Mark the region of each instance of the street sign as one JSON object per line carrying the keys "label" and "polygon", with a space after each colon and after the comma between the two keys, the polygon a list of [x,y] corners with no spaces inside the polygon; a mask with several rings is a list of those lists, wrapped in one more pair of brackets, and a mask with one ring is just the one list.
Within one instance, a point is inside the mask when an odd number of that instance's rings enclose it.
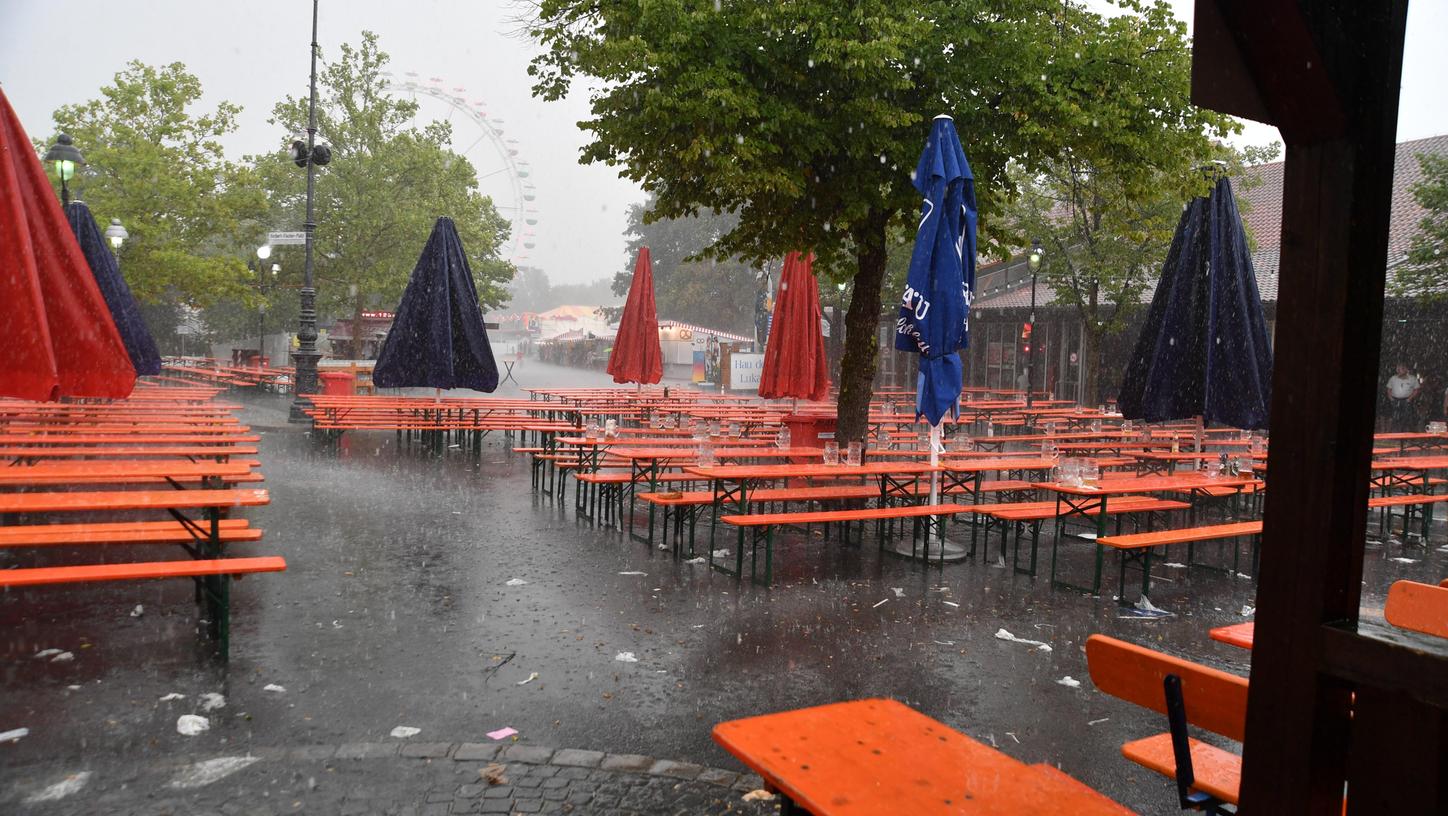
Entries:
{"label": "street sign", "polygon": [[269,232],[267,235],[267,243],[274,246],[283,245],[304,245],[306,242],[306,231],[288,231],[280,232]]}

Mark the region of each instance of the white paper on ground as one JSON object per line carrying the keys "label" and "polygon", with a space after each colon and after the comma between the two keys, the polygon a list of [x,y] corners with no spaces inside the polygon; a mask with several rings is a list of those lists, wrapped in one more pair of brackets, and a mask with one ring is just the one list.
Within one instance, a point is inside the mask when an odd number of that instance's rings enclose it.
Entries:
{"label": "white paper on ground", "polygon": [[0,743],[13,742],[29,735],[29,728],[23,727],[0,732]]}
{"label": "white paper on ground", "polygon": [[1240,615],[1244,617],[1248,617],[1254,615],[1255,611],[1255,607],[1248,605],[1243,605],[1240,611]]}
{"label": "white paper on ground", "polygon": [[390,736],[401,739],[409,738],[420,733],[422,729],[409,726],[397,726],[390,732]]}
{"label": "white paper on ground", "polygon": [[75,659],[75,655],[72,652],[66,651],[58,654],[51,658],[50,662],[54,663],[63,662],[70,662]]}
{"label": "white paper on ground", "polygon": [[202,694],[199,699],[199,704],[202,711],[210,711],[220,709],[226,707],[226,701],[224,696],[218,693],[210,692]]}
{"label": "white paper on ground", "polygon": [[1068,675],[1056,681],[1056,683],[1070,688],[1081,688],[1081,682]]}
{"label": "white paper on ground", "polygon": [[64,779],[51,785],[28,797],[25,801],[28,804],[56,801],[74,794],[84,788],[93,774],[89,771],[84,771],[69,775]]}
{"label": "white paper on ground", "polygon": [[694,558],[686,560],[684,563],[693,565],[706,563],[706,558],[702,556],[699,556]]}
{"label": "white paper on ground", "polygon": [[631,652],[621,652],[616,655],[615,660],[619,662],[634,663],[638,662],[638,658]]}
{"label": "white paper on ground", "polygon": [[190,789],[202,787],[218,781],[258,761],[260,757],[221,757],[198,762],[182,770],[171,782],[169,786],[176,789]]}
{"label": "white paper on ground", "polygon": [[33,657],[37,659],[42,659],[51,657],[60,654],[62,650],[53,648],[47,648],[36,653]]}
{"label": "white paper on ground", "polygon": [[144,613],[144,608],[142,604],[137,604],[131,612],[130,615],[132,617],[141,617]]}
{"label": "white paper on ground", "polygon": [[165,702],[185,699],[186,695],[173,692],[165,695],[159,698],[160,702]]}
{"label": "white paper on ground", "polygon": [[901,598],[905,597],[905,594],[903,588],[895,587],[890,588],[894,594],[894,598]]}
{"label": "white paper on ground", "polygon": [[645,576],[648,574],[646,572],[638,571],[623,571],[618,573],[618,575],[625,576]]}
{"label": "white paper on ground", "polygon": [[209,719],[197,715],[188,714],[182,715],[178,718],[176,728],[178,733],[187,736],[196,736],[209,730]]}
{"label": "white paper on ground", "polygon": [[262,690],[266,692],[285,693],[286,691],[285,687],[277,684],[267,684]]}
{"label": "white paper on ground", "polygon": [[1152,604],[1147,596],[1142,595],[1133,607],[1140,611],[1164,615],[1169,615],[1173,613],[1159,608]]}
{"label": "white paper on ground", "polygon": [[504,583],[507,586],[521,586],[526,585],[530,583],[525,580],[518,578],[513,578]]}
{"label": "white paper on ground", "polygon": [[525,685],[539,678],[539,672],[532,672],[526,679],[517,683],[517,685]]}
{"label": "white paper on ground", "polygon": [[1028,645],[1032,645],[1043,651],[1048,652],[1052,651],[1052,647],[1048,644],[1042,641],[1019,638],[1002,627],[994,634],[997,639]]}

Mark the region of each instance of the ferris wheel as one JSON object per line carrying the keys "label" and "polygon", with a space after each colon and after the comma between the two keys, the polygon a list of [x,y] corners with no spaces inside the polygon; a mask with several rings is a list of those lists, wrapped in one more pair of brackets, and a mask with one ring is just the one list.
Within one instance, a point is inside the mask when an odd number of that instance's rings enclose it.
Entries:
{"label": "ferris wheel", "polygon": [[506,135],[505,120],[464,87],[449,84],[439,77],[424,78],[415,72],[396,73],[382,72],[389,91],[409,97],[418,104],[417,124],[441,120],[454,125],[452,151],[469,160],[476,171],[480,192],[491,197],[495,208],[512,226],[509,241],[500,248],[500,255],[516,264],[528,264],[535,248],[539,216],[531,165],[522,157],[519,141]]}

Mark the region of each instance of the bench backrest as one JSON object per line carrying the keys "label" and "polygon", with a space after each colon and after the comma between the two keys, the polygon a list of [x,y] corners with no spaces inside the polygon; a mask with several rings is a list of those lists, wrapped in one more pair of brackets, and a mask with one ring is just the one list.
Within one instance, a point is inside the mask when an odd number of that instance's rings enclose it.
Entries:
{"label": "bench backrest", "polygon": [[1167,675],[1175,675],[1181,679],[1188,723],[1239,742],[1244,739],[1247,705],[1248,679],[1098,634],[1089,637],[1086,646],[1089,673],[1096,686],[1105,693],[1163,714],[1167,713],[1163,682]]}
{"label": "bench backrest", "polygon": [[1448,638],[1448,588],[1441,584],[1437,586],[1400,579],[1391,586],[1385,606],[1385,616],[1388,622],[1397,627],[1440,637]]}

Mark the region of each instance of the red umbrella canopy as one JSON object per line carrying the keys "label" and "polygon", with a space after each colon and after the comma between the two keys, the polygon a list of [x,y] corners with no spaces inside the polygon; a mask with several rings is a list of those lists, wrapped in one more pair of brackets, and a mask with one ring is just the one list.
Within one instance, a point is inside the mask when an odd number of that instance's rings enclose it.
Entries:
{"label": "red umbrella canopy", "polygon": [[768,339],[759,389],[760,396],[767,398],[801,398],[811,400],[826,400],[829,393],[830,381],[821,328],[822,311],[820,306],[817,280],[811,271],[813,256],[792,252],[787,255],[775,303],[773,320]]}
{"label": "red umbrella canopy", "polygon": [[646,246],[640,249],[636,262],[633,278],[607,368],[616,383],[632,383],[649,384],[658,383],[662,378],[663,369],[654,291],[650,249]]}
{"label": "red umbrella canopy", "polygon": [[0,90],[0,396],[49,401],[62,397],[122,398],[130,394],[137,376],[108,308],[27,135],[4,94]]}

